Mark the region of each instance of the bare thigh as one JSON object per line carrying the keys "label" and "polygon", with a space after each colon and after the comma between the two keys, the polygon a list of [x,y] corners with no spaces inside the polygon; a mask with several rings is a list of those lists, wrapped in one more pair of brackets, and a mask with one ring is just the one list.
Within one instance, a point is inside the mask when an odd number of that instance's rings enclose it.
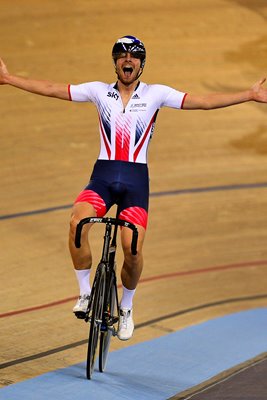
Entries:
{"label": "bare thigh", "polygon": [[92,261],[92,257],[88,238],[88,234],[93,224],[87,224],[83,226],[81,237],[81,246],[79,249],[75,247],[75,239],[77,224],[84,218],[91,216],[97,216],[94,208],[91,204],[83,202],[74,204],[72,212],[70,221],[69,242],[69,247],[75,269],[86,269],[91,268]]}

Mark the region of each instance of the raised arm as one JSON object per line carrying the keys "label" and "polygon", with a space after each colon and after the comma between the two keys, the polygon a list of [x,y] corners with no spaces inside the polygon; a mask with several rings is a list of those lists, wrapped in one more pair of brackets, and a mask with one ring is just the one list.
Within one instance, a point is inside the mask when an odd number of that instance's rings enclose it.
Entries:
{"label": "raised arm", "polygon": [[71,99],[69,97],[68,86],[67,84],[55,83],[50,81],[30,79],[10,74],[8,71],[6,66],[2,59],[0,59],[0,84],[2,85],[7,84],[26,91],[37,94],[45,96],[54,97],[60,99],[67,100]]}
{"label": "raised arm", "polygon": [[251,89],[245,91],[232,93],[225,93],[209,94],[201,96],[199,95],[192,95],[188,94],[184,100],[183,109],[193,110],[194,109],[198,109],[207,110],[226,107],[250,101],[254,101],[258,102],[267,103],[267,89],[263,88],[263,84],[267,78],[263,78],[257,82],[253,85]]}

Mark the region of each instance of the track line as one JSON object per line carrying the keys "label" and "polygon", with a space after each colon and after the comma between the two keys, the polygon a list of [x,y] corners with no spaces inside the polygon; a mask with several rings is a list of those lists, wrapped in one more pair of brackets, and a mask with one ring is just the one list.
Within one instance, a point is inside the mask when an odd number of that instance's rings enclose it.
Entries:
{"label": "track line", "polygon": [[[156,197],[173,196],[189,194],[203,193],[207,192],[226,191],[239,190],[252,189],[267,188],[267,182],[260,182],[256,183],[242,184],[224,185],[205,187],[201,187],[181,189],[174,190],[168,191],[156,192],[152,192],[150,195],[151,198]],[[46,208],[15,213],[10,214],[0,215],[0,220],[5,220],[36,215],[41,214],[69,209],[72,207],[72,204],[63,205]]]}
{"label": "track line", "polygon": [[[135,325],[135,330],[137,330],[172,318],[201,310],[208,308],[229,304],[237,302],[250,301],[254,301],[267,298],[267,293],[251,296],[241,297],[225,299],[223,300],[199,305],[182,310],[177,311],[170,314],[166,314],[146,321]],[[55,348],[28,356],[13,360],[0,364],[0,369],[4,369],[12,366],[38,359],[67,350],[73,348],[86,344],[88,343],[88,339],[84,339],[76,342],[71,343]]]}
{"label": "track line", "polygon": [[202,383],[187,390],[179,393],[166,400],[187,400],[194,399],[198,395],[203,393],[207,391],[213,387],[217,386],[224,382],[245,371],[253,367],[253,368],[259,364],[267,360],[267,353],[265,352],[259,355],[225,371],[224,371]]}
{"label": "track line", "polygon": [[[158,280],[170,279],[175,277],[207,273],[215,272],[240,268],[247,268],[261,266],[267,266],[267,260],[258,260],[256,261],[248,262],[217,266],[214,266],[206,268],[196,269],[184,271],[179,271],[172,273],[153,276],[146,278],[140,279],[139,284],[141,284]],[[0,318],[9,317],[16,315],[39,310],[56,306],[72,301],[76,300],[77,296],[72,296],[67,298],[56,301],[49,303],[44,304],[30,307],[23,309],[11,311],[4,313],[0,314]],[[117,286],[121,289],[121,284]]]}

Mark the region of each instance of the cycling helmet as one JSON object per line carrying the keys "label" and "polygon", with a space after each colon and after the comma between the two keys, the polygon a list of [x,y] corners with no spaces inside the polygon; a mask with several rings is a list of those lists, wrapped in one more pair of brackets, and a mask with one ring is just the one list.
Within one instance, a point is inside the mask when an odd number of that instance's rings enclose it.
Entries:
{"label": "cycling helmet", "polygon": [[146,50],[143,43],[137,38],[133,36],[129,35],[127,35],[123,37],[117,40],[117,41],[114,45],[112,51],[112,57],[115,63],[120,54],[123,53],[128,52],[132,54],[137,58],[141,59],[141,68],[143,69],[145,64],[146,56]]}

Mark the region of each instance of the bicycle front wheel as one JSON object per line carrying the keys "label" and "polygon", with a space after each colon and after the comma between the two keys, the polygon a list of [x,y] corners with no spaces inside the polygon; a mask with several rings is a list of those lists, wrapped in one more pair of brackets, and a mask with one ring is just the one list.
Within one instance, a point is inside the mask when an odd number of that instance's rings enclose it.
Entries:
{"label": "bicycle front wheel", "polygon": [[97,269],[94,285],[94,293],[92,303],[92,312],[90,324],[89,337],[88,343],[87,362],[87,379],[91,379],[93,372],[94,368],[96,351],[98,343],[100,329],[102,321],[105,289],[105,264],[100,264]]}
{"label": "bicycle front wheel", "polygon": [[99,368],[100,372],[104,372],[106,367],[109,350],[111,337],[112,337],[112,331],[114,323],[115,323],[114,318],[114,312],[116,295],[116,291],[114,279],[112,279],[110,290],[108,294],[107,303],[105,313],[106,322],[105,327],[105,331],[101,331],[100,336],[99,360]]}

